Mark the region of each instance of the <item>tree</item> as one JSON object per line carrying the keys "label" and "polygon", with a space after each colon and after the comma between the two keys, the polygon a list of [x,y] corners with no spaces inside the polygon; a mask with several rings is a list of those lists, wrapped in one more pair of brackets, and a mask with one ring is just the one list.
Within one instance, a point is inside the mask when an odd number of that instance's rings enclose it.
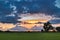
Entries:
{"label": "tree", "polygon": [[56,29],[59,33],[60,31],[60,27],[56,27]]}
{"label": "tree", "polygon": [[44,23],[44,26],[43,27],[46,32],[48,32],[48,31],[53,29],[53,28],[50,22]]}

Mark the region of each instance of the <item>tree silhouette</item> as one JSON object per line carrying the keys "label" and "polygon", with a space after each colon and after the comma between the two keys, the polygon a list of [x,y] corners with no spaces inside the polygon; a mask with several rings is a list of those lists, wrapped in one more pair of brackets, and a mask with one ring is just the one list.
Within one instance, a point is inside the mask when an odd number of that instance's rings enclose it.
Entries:
{"label": "tree silhouette", "polygon": [[56,27],[56,29],[59,33],[60,31],[60,27]]}
{"label": "tree silhouette", "polygon": [[44,26],[43,27],[46,32],[48,32],[48,30],[52,30],[53,28],[50,22],[44,23]]}

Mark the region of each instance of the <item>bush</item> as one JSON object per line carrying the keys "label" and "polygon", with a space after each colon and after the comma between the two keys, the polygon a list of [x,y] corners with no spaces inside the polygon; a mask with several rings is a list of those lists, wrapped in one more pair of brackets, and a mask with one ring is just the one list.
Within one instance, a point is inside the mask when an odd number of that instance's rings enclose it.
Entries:
{"label": "bush", "polygon": [[60,27],[56,27],[56,29],[59,33],[60,31]]}

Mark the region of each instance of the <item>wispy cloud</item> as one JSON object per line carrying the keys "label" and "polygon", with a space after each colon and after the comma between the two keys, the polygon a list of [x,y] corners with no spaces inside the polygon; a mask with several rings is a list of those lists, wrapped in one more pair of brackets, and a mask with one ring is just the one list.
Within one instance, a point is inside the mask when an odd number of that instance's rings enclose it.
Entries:
{"label": "wispy cloud", "polygon": [[55,2],[55,6],[58,8],[60,8],[60,0],[56,0]]}
{"label": "wispy cloud", "polygon": [[51,19],[56,18],[52,15],[53,16],[49,15],[46,15],[42,13],[36,13],[32,14],[29,13],[25,14],[18,15],[22,18],[19,20],[30,20],[37,19],[48,20],[53,20]]}

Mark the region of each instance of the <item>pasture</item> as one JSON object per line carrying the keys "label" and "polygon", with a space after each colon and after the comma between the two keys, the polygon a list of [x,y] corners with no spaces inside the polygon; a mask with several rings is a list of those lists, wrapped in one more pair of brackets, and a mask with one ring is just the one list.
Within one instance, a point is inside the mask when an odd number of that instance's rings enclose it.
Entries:
{"label": "pasture", "polygon": [[0,40],[60,40],[60,33],[58,32],[56,32],[54,33],[55,32],[49,33],[50,32],[46,33],[47,32],[41,33],[42,32],[38,33],[11,33],[1,32],[0,35]]}

